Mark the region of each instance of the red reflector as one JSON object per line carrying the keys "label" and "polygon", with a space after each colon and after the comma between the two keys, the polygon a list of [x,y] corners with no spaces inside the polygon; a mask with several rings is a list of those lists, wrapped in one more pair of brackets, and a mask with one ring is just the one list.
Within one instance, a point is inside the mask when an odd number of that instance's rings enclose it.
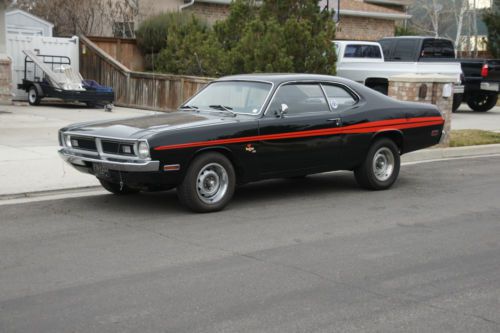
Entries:
{"label": "red reflector", "polygon": [[180,170],[180,166],[179,164],[176,164],[172,165],[165,165],[163,168],[164,171],[176,171]]}
{"label": "red reflector", "polygon": [[484,79],[485,78],[488,76],[488,72],[489,68],[488,69],[488,64],[484,64],[481,70],[481,75]]}
{"label": "red reflector", "polygon": [[439,134],[439,130],[434,130],[431,132],[431,136],[438,136]]}

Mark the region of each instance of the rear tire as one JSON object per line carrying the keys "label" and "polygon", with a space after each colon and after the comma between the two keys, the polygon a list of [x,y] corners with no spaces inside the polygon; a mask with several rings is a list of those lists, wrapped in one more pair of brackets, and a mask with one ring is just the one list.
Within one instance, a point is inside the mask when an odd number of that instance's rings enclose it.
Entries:
{"label": "rear tire", "polygon": [[35,86],[31,86],[29,89],[28,94],[28,100],[30,105],[35,105],[35,106],[40,104],[41,98]]}
{"label": "rear tire", "polygon": [[478,92],[474,92],[469,95],[467,101],[468,106],[473,110],[477,112],[486,112],[493,108],[496,104],[498,99],[498,93],[490,93]]}
{"label": "rear tire", "polygon": [[234,193],[236,181],[236,177],[233,165],[224,155],[216,152],[209,152],[198,156],[193,160],[189,166],[184,179],[181,184],[177,187],[177,192],[180,202],[192,211],[202,213],[219,211],[223,209],[231,199]]}
{"label": "rear tire", "polygon": [[120,184],[111,182],[101,179],[97,178],[103,187],[104,188],[108,191],[114,194],[119,195],[124,195],[138,193],[140,190],[128,187],[127,185],[120,186]]}
{"label": "rear tire", "polygon": [[452,111],[453,113],[457,111],[463,101],[463,94],[454,94],[453,98]]}
{"label": "rear tire", "polygon": [[355,177],[359,185],[364,188],[371,190],[382,190],[390,188],[394,183],[398,176],[400,168],[400,157],[397,145],[391,140],[386,138],[382,138],[374,142],[370,148],[364,162],[354,170]]}

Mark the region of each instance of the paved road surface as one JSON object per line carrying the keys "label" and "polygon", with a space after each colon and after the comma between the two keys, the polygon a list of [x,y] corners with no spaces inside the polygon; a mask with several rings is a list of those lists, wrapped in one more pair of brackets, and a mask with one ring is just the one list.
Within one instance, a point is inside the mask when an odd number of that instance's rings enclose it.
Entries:
{"label": "paved road surface", "polygon": [[105,195],[14,205],[0,206],[0,332],[379,332],[500,332],[500,157],[484,158],[437,162],[405,166],[395,187],[391,191],[369,192],[357,189],[350,173],[336,173],[314,176],[302,181],[280,180],[258,183],[240,188],[233,203],[224,212],[205,215],[193,215],[179,208],[174,192],[120,197]]}
{"label": "paved road surface", "polygon": [[496,106],[491,110],[487,112],[473,112],[464,102],[460,107],[457,112],[453,113],[452,118],[452,123],[451,125],[453,130],[466,129],[478,129],[494,131],[500,131],[500,106]]}

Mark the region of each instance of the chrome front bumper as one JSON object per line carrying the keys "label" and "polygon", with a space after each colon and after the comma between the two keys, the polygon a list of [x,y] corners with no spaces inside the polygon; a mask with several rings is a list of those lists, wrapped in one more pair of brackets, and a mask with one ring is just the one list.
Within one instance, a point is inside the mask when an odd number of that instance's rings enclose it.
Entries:
{"label": "chrome front bumper", "polygon": [[88,167],[88,163],[98,163],[110,170],[129,172],[152,172],[159,171],[160,162],[151,160],[132,160],[114,161],[102,159],[97,156],[90,156],[73,151],[67,148],[61,148],[58,152],[62,159],[78,169],[78,166],[83,167]]}

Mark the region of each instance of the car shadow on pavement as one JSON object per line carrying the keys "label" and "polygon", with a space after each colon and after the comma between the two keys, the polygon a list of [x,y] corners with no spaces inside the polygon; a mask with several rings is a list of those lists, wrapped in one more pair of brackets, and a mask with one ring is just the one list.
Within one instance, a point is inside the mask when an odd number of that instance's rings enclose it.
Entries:
{"label": "car shadow on pavement", "polygon": [[[229,211],[233,209],[247,209],[272,204],[280,204],[283,200],[292,201],[307,197],[323,197],[329,195],[345,195],[349,193],[361,193],[366,192],[357,185],[352,172],[333,172],[315,175],[311,175],[305,178],[295,179],[276,179],[257,182],[239,186],[236,190],[232,200],[223,212]],[[87,215],[88,210],[97,215],[99,211],[103,213],[112,213],[118,216],[128,217],[134,215],[145,219],[159,215],[164,215],[167,211],[174,216],[179,215],[193,214],[181,205],[174,190],[168,191],[152,192],[129,195],[117,195],[107,194],[65,199],[65,208],[72,211],[81,211]]]}

